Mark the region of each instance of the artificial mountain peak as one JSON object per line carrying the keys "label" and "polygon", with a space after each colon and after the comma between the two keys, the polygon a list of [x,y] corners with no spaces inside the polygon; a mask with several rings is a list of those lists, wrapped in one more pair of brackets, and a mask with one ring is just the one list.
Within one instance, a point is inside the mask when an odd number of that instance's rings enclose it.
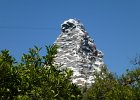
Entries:
{"label": "artificial mountain peak", "polygon": [[63,65],[63,68],[69,68],[73,70],[72,82],[77,84],[78,85],[82,85],[83,87],[86,83],[89,87],[94,81],[94,78],[93,73],[95,70],[100,71],[101,66],[104,64],[103,57],[103,53],[99,50],[97,49],[94,41],[85,30],[84,25],[78,20],[74,19],[70,19],[65,21],[61,24],[61,32],[56,41],[55,40],[55,44],[59,46],[58,51],[58,52],[55,59],[55,63],[59,65]]}

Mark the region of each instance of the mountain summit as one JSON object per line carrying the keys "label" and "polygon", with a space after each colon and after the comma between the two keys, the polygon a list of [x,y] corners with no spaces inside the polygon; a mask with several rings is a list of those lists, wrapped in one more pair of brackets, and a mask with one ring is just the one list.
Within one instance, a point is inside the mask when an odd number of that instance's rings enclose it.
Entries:
{"label": "mountain summit", "polygon": [[69,68],[73,70],[72,82],[77,84],[78,85],[86,85],[84,84],[91,85],[94,79],[93,74],[93,73],[95,70],[100,71],[101,66],[104,64],[103,59],[103,53],[97,49],[93,39],[91,39],[91,38],[85,30],[84,26],[83,25],[79,20],[74,19],[70,19],[65,21],[61,24],[61,34],[60,34],[55,42],[55,44],[57,44],[59,46],[57,56],[56,54],[55,62],[59,65],[63,65],[64,68]]}

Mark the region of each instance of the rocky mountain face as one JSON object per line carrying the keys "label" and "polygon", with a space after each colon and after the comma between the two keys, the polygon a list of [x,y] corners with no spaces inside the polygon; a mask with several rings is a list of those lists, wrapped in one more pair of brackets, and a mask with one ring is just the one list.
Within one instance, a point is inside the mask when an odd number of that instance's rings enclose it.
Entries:
{"label": "rocky mountain face", "polygon": [[74,19],[70,19],[65,21],[61,25],[61,34],[60,34],[55,42],[59,47],[58,50],[58,52],[55,59],[55,63],[59,65],[63,65],[64,68],[69,68],[73,70],[72,82],[77,84],[78,85],[91,85],[92,81],[93,83],[94,81],[93,73],[95,70],[100,71],[100,67],[104,64],[103,57],[103,53],[97,49],[93,39],[91,39],[91,38],[85,30],[83,24],[81,24],[79,20]]}

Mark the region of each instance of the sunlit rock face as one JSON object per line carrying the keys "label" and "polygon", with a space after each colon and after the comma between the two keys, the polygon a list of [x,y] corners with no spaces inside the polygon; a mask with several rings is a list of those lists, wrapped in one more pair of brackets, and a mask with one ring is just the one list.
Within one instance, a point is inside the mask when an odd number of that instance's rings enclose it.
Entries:
{"label": "sunlit rock face", "polygon": [[57,63],[59,65],[63,65],[64,68],[69,68],[73,70],[72,82],[83,86],[86,84],[86,85],[90,86],[94,81],[93,73],[95,70],[100,71],[101,66],[104,64],[103,59],[103,53],[97,49],[93,39],[91,38],[85,30],[83,24],[81,24],[79,20],[74,19],[70,19],[65,21],[61,25],[61,34],[60,34],[55,42],[55,44],[57,44],[59,46],[57,56],[56,54],[55,63]]}

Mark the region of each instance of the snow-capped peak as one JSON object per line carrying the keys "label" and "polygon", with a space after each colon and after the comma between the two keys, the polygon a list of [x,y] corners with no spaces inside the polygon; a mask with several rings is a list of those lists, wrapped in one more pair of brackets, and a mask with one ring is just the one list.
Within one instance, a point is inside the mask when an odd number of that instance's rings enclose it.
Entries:
{"label": "snow-capped peak", "polygon": [[83,85],[83,87],[86,83],[88,86],[90,85],[94,82],[93,73],[95,70],[100,71],[100,67],[104,64],[103,59],[103,53],[97,49],[93,39],[91,38],[85,30],[83,24],[78,20],[74,19],[70,19],[65,21],[61,24],[61,28],[62,32],[61,33],[55,42],[55,44],[57,44],[59,46],[57,56],[56,54],[55,63],[58,64],[63,65],[63,67],[69,68],[72,70],[73,70],[72,82],[77,84],[79,85]]}
{"label": "snow-capped peak", "polygon": [[61,23],[61,25],[62,32],[66,32],[66,33],[73,30],[73,29],[78,28],[84,31],[85,30],[83,25],[82,22],[81,24],[79,20],[75,19],[71,19],[64,21],[62,25]]}

